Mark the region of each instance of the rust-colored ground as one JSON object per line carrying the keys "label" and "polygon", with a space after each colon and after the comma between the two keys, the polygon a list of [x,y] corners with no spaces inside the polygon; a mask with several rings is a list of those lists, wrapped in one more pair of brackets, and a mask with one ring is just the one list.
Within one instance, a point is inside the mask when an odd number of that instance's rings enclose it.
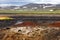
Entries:
{"label": "rust-colored ground", "polygon": [[20,24],[14,25],[15,26],[19,26],[17,27],[24,26],[34,26],[32,27],[39,25],[38,23],[29,21],[26,21]]}
{"label": "rust-colored ground", "polygon": [[58,21],[53,23],[52,23],[47,26],[54,27],[60,27],[60,21]]}
{"label": "rust-colored ground", "polygon": [[49,24],[46,23],[40,24],[36,22],[26,21],[20,24],[14,25],[15,26],[19,26],[17,27],[24,26],[22,27],[27,26],[34,26],[32,27],[38,26],[45,25],[43,26],[54,27],[60,27],[60,21],[57,21],[53,23],[47,23]]}

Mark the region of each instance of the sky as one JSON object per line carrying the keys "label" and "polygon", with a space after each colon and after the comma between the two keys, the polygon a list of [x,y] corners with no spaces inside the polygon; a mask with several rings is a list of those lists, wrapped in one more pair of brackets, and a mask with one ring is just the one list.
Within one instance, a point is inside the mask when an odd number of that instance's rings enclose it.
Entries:
{"label": "sky", "polygon": [[42,3],[49,4],[47,3],[56,4],[60,4],[60,0],[0,0],[0,6],[5,6],[9,5],[7,6],[14,5],[18,5],[16,6],[24,5],[30,3],[36,3],[41,4]]}

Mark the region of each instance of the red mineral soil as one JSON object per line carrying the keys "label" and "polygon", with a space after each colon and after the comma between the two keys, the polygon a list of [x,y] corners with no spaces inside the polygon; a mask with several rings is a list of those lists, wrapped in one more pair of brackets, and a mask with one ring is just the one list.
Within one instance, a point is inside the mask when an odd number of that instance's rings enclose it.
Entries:
{"label": "red mineral soil", "polygon": [[53,23],[48,25],[48,26],[53,27],[60,27],[60,21],[57,21]]}
{"label": "red mineral soil", "polygon": [[[22,23],[19,23],[13,26],[20,27],[26,27],[30,26],[32,27],[39,26],[43,25],[36,22],[28,21],[26,21]],[[42,23],[46,26],[51,27],[60,27],[60,21],[56,21],[56,22],[48,24],[46,24]]]}
{"label": "red mineral soil", "polygon": [[32,27],[39,25],[38,23],[29,21],[26,21],[24,22],[13,26],[19,26],[17,27],[24,26],[34,26]]}

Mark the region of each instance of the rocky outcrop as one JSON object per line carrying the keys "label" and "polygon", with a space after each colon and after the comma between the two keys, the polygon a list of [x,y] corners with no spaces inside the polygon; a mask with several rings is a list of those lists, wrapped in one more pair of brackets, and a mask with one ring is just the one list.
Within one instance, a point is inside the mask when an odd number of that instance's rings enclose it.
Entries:
{"label": "rocky outcrop", "polygon": [[[51,27],[41,26],[37,26],[35,27],[16,27],[8,29],[1,29],[0,32],[0,39],[3,40],[59,40],[60,38],[60,28],[55,27]],[[13,30],[12,31],[12,29],[13,29]],[[16,32],[16,30],[17,30],[17,31]]]}

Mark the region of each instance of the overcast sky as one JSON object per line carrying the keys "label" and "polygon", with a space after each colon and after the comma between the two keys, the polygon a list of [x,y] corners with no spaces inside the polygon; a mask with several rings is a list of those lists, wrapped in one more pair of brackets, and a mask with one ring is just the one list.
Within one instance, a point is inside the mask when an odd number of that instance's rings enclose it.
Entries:
{"label": "overcast sky", "polygon": [[46,3],[47,5],[47,3],[56,4],[60,4],[60,0],[0,0],[0,6],[12,5],[22,5],[30,3],[38,3],[38,4],[42,3]]}

